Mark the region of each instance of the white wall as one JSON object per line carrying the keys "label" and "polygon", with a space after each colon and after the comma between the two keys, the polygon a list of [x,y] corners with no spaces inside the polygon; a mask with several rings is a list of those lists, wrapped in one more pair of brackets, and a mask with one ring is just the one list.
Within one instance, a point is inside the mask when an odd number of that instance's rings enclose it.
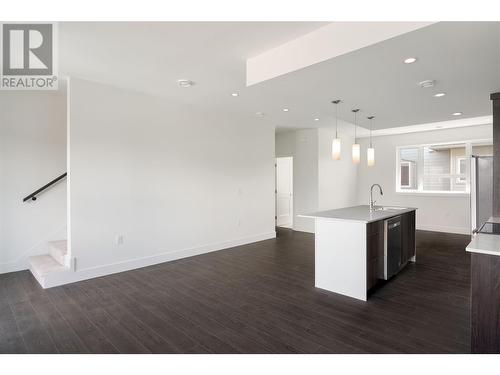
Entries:
{"label": "white wall", "polygon": [[296,131],[283,131],[281,132],[277,132],[275,136],[275,149],[276,157],[285,157],[294,155],[296,146]]}
{"label": "white wall", "polygon": [[319,183],[318,164],[318,129],[310,130],[299,130],[295,132],[294,160],[293,164],[294,166],[294,185],[293,189],[294,193],[294,212],[293,229],[308,232],[314,232],[314,221],[308,218],[297,217],[298,215],[308,213],[317,210],[319,197],[318,196]]}
{"label": "white wall", "polygon": [[[84,278],[128,269],[241,244],[274,237],[274,129],[268,127],[256,118],[233,118],[225,114],[194,113],[191,107],[174,107],[169,103],[150,96],[72,78],[70,111],[71,235],[72,254],[76,259],[77,278]],[[123,234],[124,243],[118,246],[116,238]]]}
{"label": "white wall", "polygon": [[[276,137],[276,157],[294,156],[294,230],[314,233],[314,219],[298,217],[298,215],[305,214],[320,210],[345,207],[355,204],[357,199],[356,190],[352,188],[356,183],[356,167],[351,163],[350,154],[350,145],[353,141],[353,137],[346,131],[342,132],[342,138],[343,144],[341,161],[332,161],[331,156],[331,142],[335,134],[334,130],[330,128],[323,128],[319,129],[313,129],[277,132]],[[347,128],[347,123],[342,122],[341,127]]]}
{"label": "white wall", "polygon": [[362,151],[362,159],[358,171],[358,181],[357,185],[358,203],[363,204],[368,204],[369,190],[372,183],[380,183],[384,190],[384,196],[380,198],[375,192],[379,204],[417,207],[417,225],[418,229],[468,234],[470,230],[469,222],[470,218],[470,200],[468,195],[464,194],[459,196],[447,195],[423,195],[403,193],[396,193],[396,146],[427,144],[431,143],[461,141],[492,138],[492,125],[482,125],[482,126],[466,127],[387,136],[375,137],[373,141],[375,152],[376,165],[370,168],[366,167],[366,150],[369,140],[365,138],[360,140]]}
{"label": "white wall", "polygon": [[318,210],[325,210],[346,207],[355,205],[357,201],[357,189],[355,187],[357,183],[357,168],[352,164],[351,153],[351,146],[354,142],[354,137],[344,132],[341,137],[342,141],[341,150],[341,160],[337,161],[331,159],[331,143],[335,136],[335,131],[331,128],[321,128],[319,131],[319,147],[318,151],[319,161],[319,193]]}
{"label": "white wall", "polygon": [[65,89],[54,92],[38,91],[0,92],[0,273],[27,269],[27,257],[33,255],[47,252],[47,240],[63,239],[66,235],[66,182],[62,181],[39,196],[36,201],[21,202],[24,197],[66,171],[66,100]]}

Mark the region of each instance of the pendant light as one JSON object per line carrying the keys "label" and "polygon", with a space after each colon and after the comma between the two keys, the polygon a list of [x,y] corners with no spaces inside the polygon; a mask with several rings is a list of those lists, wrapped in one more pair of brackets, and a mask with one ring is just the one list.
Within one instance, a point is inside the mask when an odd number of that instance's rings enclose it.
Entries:
{"label": "pendant light", "polygon": [[374,116],[368,116],[370,117],[366,117],[370,120],[370,138],[369,147],[367,150],[367,166],[369,166],[370,167],[375,165],[375,151],[372,144],[372,121],[374,118]]}
{"label": "pendant light", "polygon": [[359,164],[360,160],[360,144],[358,144],[356,139],[357,137],[357,113],[360,109],[353,109],[352,111],[354,114],[354,142],[355,142],[352,146],[352,162],[355,164]]}
{"label": "pendant light", "polygon": [[335,106],[335,137],[332,142],[332,148],[331,146],[332,155],[332,159],[335,160],[340,160],[341,158],[341,141],[338,134],[338,104],[342,101],[338,100],[335,100],[331,102],[336,105]]}

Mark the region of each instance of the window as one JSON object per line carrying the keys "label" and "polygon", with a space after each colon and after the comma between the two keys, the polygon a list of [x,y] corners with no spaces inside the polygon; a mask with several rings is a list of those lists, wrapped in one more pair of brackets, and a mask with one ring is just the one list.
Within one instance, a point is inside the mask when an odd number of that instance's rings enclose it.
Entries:
{"label": "window", "polygon": [[[465,175],[466,173],[466,158],[464,157],[460,157],[456,159],[456,169],[458,174],[461,175]],[[456,182],[458,184],[465,184],[466,182],[466,178],[464,177],[457,177]]]}
{"label": "window", "polygon": [[475,141],[473,142],[466,142],[448,143],[402,147],[397,147],[396,191],[401,192],[432,193],[466,193],[470,192],[469,173],[469,161],[472,154],[487,154],[492,152],[492,141]]}

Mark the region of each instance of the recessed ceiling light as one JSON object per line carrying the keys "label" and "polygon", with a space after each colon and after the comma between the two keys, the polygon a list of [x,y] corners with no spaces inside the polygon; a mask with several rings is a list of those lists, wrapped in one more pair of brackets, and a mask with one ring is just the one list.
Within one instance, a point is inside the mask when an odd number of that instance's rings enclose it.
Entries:
{"label": "recessed ceiling light", "polygon": [[442,97],[446,95],[446,93],[442,92],[441,93],[437,93],[433,95],[436,97]]}
{"label": "recessed ceiling light", "polygon": [[451,114],[454,116],[460,116],[464,113],[460,112],[455,112]]}
{"label": "recessed ceiling light", "polygon": [[231,96],[236,97],[240,96],[239,95],[239,93],[231,93]]}
{"label": "recessed ceiling light", "polygon": [[287,108],[283,108],[283,109],[284,112],[288,112],[290,110]]}
{"label": "recessed ceiling light", "polygon": [[319,118],[315,118],[314,121],[319,121],[320,119]]}
{"label": "recessed ceiling light", "polygon": [[264,117],[266,114],[263,112],[257,112],[256,111],[255,116],[260,117]]}
{"label": "recessed ceiling light", "polygon": [[186,79],[179,79],[177,82],[180,87],[186,88],[190,87],[194,85],[194,82],[190,80]]}
{"label": "recessed ceiling light", "polygon": [[408,57],[410,58],[406,58],[404,61],[405,64],[411,64],[417,61],[417,58],[413,57]]}

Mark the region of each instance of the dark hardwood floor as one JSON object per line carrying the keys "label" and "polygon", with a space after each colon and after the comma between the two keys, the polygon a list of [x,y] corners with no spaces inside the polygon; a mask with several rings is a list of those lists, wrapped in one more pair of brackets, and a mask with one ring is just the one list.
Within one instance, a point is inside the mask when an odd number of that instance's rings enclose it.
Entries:
{"label": "dark hardwood floor", "polygon": [[410,264],[396,277],[374,291],[366,303],[314,288],[314,235],[280,229],[276,239],[257,243],[46,290],[42,290],[28,271],[0,275],[0,353],[468,353],[470,349],[469,306],[470,260],[464,249],[469,240],[468,236],[428,232],[417,232],[417,264]]}

